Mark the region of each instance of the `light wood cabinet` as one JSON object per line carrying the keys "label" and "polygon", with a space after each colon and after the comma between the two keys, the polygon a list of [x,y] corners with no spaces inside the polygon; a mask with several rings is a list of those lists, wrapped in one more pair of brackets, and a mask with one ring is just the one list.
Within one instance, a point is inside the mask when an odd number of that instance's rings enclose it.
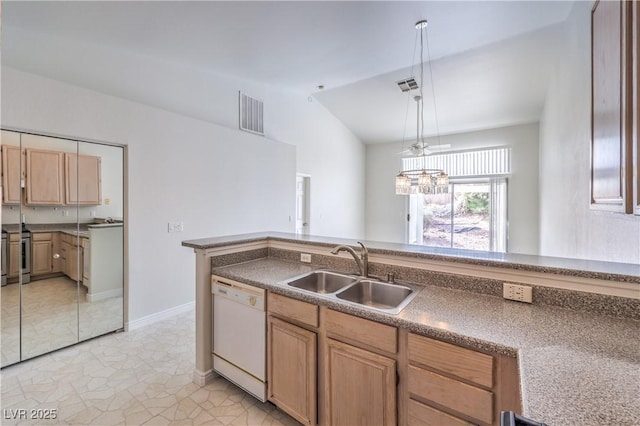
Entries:
{"label": "light wood cabinet", "polygon": [[306,425],[316,425],[317,392],[316,375],[317,338],[316,333],[286,322],[272,316],[268,316],[268,399],[297,420]]}
{"label": "light wood cabinet", "polygon": [[63,186],[63,172],[64,154],[61,152],[36,149],[26,149],[26,205],[60,205],[64,204]]}
{"label": "light wood cabinet", "polygon": [[633,59],[633,82],[632,86],[635,90],[632,96],[633,110],[635,113],[633,116],[633,169],[634,173],[633,182],[633,197],[634,213],[640,216],[640,2],[634,1],[632,4],[632,16],[633,28],[632,33]]}
{"label": "light wood cabinet", "polygon": [[21,263],[21,249],[20,234],[10,234],[9,238],[8,247],[8,263],[7,278],[11,278],[18,277],[20,273]]}
{"label": "light wood cabinet", "polygon": [[315,328],[317,328],[319,322],[318,311],[318,307],[312,304],[294,299],[284,296],[272,293],[268,293],[268,310],[270,315],[275,315],[288,320]]}
{"label": "light wood cabinet", "polygon": [[71,279],[77,281],[82,281],[83,265],[83,254],[81,240],[77,237],[62,233],[60,239],[61,271]]}
{"label": "light wood cabinet", "polygon": [[269,400],[302,423],[312,425],[317,420],[322,426],[395,425],[426,426],[499,425],[499,411],[521,411],[516,359],[505,356],[489,354],[423,336],[399,328],[268,292],[268,386]]}
{"label": "light wood cabinet", "polygon": [[410,426],[440,426],[444,425],[451,426],[471,426],[474,424],[458,418],[457,418],[439,410],[411,399],[408,401],[408,413],[407,424]]}
{"label": "light wood cabinet", "polygon": [[592,83],[591,203],[592,209],[629,213],[640,213],[638,206],[640,198],[640,181],[637,170],[638,154],[638,49],[638,2],[628,1],[596,1],[592,9],[591,59]]}
{"label": "light wood cabinet", "polygon": [[317,329],[319,323],[318,306],[269,292],[267,296],[268,327],[267,334],[267,385],[268,399],[297,420],[306,425],[316,425],[317,419]]}
{"label": "light wood cabinet", "polygon": [[24,155],[20,148],[20,135],[19,133],[2,130],[1,133],[2,153],[2,203],[8,205],[16,205],[21,203],[21,190],[25,172]]}
{"label": "light wood cabinet", "polygon": [[91,205],[101,205],[101,161],[100,157],[65,153],[65,182],[66,204]]}
{"label": "light wood cabinet", "polygon": [[71,279],[75,281],[82,281],[82,264],[83,260],[82,251],[76,244],[67,246],[66,259],[66,275]]}
{"label": "light wood cabinet", "polygon": [[516,362],[513,358],[494,356],[415,334],[409,332],[406,370],[407,384],[407,424],[412,425],[465,424],[498,425],[500,411],[520,411]]}
{"label": "light wood cabinet", "polygon": [[361,426],[384,425],[396,425],[396,361],[392,359],[331,339],[327,339],[326,378],[326,403],[329,408],[326,414],[327,423],[331,425],[344,425]]}
{"label": "light wood cabinet", "polygon": [[45,274],[52,273],[54,270],[53,263],[53,239],[51,233],[33,233],[31,242],[32,246],[31,261],[32,259],[31,271],[31,275],[35,276]]}

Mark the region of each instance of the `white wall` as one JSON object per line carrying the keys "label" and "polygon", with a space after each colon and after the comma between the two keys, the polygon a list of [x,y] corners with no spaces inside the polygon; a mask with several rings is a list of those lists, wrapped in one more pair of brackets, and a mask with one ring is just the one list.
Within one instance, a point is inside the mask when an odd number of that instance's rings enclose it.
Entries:
{"label": "white wall", "polygon": [[[441,144],[450,144],[452,150],[471,149],[485,147],[510,146],[512,151],[512,174],[508,181],[509,251],[516,253],[538,254],[538,185],[537,181],[538,165],[538,123],[465,133],[441,136]],[[402,166],[401,159],[402,144],[398,143],[371,145],[367,146],[366,231],[366,239],[383,241],[404,242],[406,219],[406,197],[395,195],[394,178]],[[436,145],[437,141],[430,144]]]}
{"label": "white wall", "polygon": [[[129,321],[134,320],[192,301],[194,297],[194,256],[191,250],[180,246],[182,240],[219,235],[269,230],[292,231],[293,225],[288,218],[294,214],[295,174],[295,150],[293,146],[72,86],[30,74],[2,67],[2,125],[52,133],[128,144],[129,205],[128,210],[129,240]],[[167,221],[184,220],[184,233],[167,233]]]}
{"label": "white wall", "polygon": [[140,52],[126,51],[81,40],[11,28],[3,34],[2,67],[8,65],[17,69],[169,111],[233,129],[238,129],[238,90],[264,101],[265,134],[268,138],[296,146],[297,172],[311,175],[311,203],[310,230],[311,234],[360,239],[364,233],[364,180],[365,148],[361,141],[309,94],[216,73],[209,69],[196,68],[186,64],[165,61]]}
{"label": "white wall", "polygon": [[565,24],[566,43],[563,47],[563,60],[558,65],[548,92],[540,126],[540,250],[542,255],[635,263],[640,262],[640,217],[628,215],[590,210],[589,184],[590,180],[590,113],[591,97],[590,76],[590,13],[593,2],[577,2]]}

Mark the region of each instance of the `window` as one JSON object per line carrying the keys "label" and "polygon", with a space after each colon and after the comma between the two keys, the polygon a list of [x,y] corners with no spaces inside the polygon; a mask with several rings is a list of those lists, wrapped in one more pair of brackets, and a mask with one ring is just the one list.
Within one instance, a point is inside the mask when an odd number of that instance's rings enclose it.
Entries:
{"label": "window", "polygon": [[408,231],[407,236],[408,243],[428,246],[505,252],[507,248],[507,176],[510,171],[510,148],[493,149],[410,158],[404,160],[404,169],[421,168],[438,168],[446,170],[450,176],[449,192],[444,194],[410,194],[409,199]]}

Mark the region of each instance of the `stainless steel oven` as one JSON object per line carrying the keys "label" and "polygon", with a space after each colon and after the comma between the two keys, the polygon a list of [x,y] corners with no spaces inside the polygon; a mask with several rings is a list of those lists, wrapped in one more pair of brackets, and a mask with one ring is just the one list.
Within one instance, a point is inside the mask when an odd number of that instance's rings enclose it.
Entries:
{"label": "stainless steel oven", "polygon": [[30,283],[31,261],[31,233],[28,231],[23,229],[21,236],[21,268],[20,272],[22,276],[22,284]]}

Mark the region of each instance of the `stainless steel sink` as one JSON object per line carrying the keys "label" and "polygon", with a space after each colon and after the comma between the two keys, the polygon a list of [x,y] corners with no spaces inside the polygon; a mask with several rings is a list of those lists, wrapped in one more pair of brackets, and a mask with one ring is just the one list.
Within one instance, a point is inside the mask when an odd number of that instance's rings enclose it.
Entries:
{"label": "stainless steel sink", "polygon": [[413,289],[401,285],[385,283],[368,279],[363,279],[336,294],[337,298],[378,310],[390,313],[398,313],[415,297],[416,293]]}
{"label": "stainless steel sink", "polygon": [[300,289],[316,293],[325,294],[334,293],[358,281],[358,278],[351,276],[328,271],[314,271],[294,278],[285,282],[288,285]]}

